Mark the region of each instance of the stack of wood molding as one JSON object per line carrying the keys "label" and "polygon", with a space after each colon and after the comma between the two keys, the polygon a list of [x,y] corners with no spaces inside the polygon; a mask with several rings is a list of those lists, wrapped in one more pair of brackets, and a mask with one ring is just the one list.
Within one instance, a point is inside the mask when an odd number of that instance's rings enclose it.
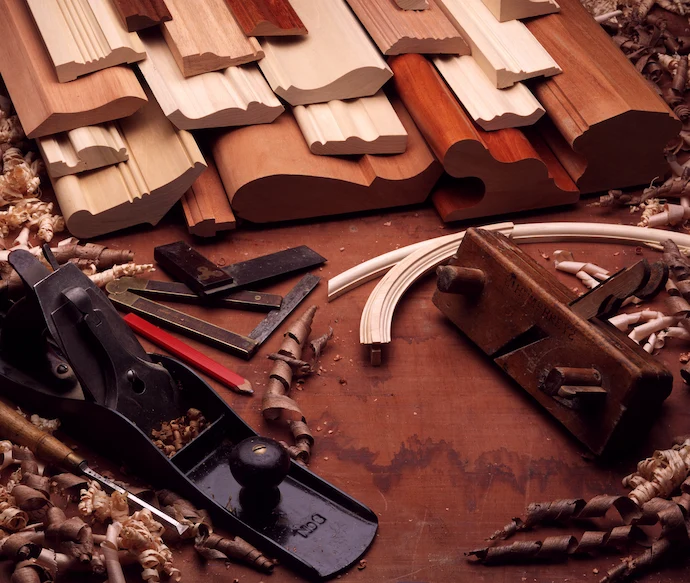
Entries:
{"label": "stack of wood molding", "polygon": [[481,0],[439,0],[440,5],[449,18],[463,35],[471,47],[471,53],[486,75],[497,88],[507,88],[520,81],[536,77],[557,75],[561,70],[558,64],[525,26],[522,22],[515,20],[504,22],[499,22]]}
{"label": "stack of wood molding", "polygon": [[60,83],[53,65],[25,0],[0,0],[2,15],[0,19],[0,71],[26,135],[30,138],[34,138],[71,130],[82,126],[93,125],[131,115],[146,103],[146,97],[133,71],[123,66],[115,66],[84,76],[68,83]]}
{"label": "stack of wood molding", "polygon": [[206,167],[204,159],[193,137],[188,132],[176,129],[168,120],[153,98],[135,114],[118,122],[128,154],[128,160],[119,164],[51,180],[60,208],[70,232],[80,238],[93,237],[135,225],[147,223],[155,225],[191,186]]}
{"label": "stack of wood molding", "polygon": [[505,22],[510,20],[523,19],[546,15],[559,11],[559,4],[554,0],[482,0],[495,17],[499,22]]}
{"label": "stack of wood molding", "polygon": [[67,82],[86,74],[120,64],[136,62],[146,57],[144,49],[136,33],[128,32],[110,0],[26,0],[57,73],[59,82]]}
{"label": "stack of wood molding", "polygon": [[400,98],[448,175],[455,178],[473,178],[477,180],[454,181],[446,180],[434,194],[432,200],[443,220],[451,221],[572,203],[579,199],[578,189],[538,135],[531,138],[518,129],[505,129],[492,132],[486,132],[474,126],[430,62],[420,55],[409,54],[391,58],[390,63],[394,73],[394,84]]}
{"label": "stack of wood molding", "polygon": [[214,163],[207,157],[207,167],[194,182],[191,187],[184,195],[181,200],[184,215],[190,234],[201,237],[211,237],[222,231],[230,230],[236,228],[236,221],[222,183]]}
{"label": "stack of wood molding", "polygon": [[419,203],[424,201],[442,173],[442,169],[400,101],[393,100],[393,106],[408,135],[408,146],[404,153],[391,156],[332,157],[315,155],[311,153],[292,114],[288,111],[270,125],[245,127],[227,131],[213,142],[213,155],[236,217],[259,223],[308,218]]}
{"label": "stack of wood molding", "polygon": [[117,10],[128,31],[135,32],[158,25],[172,18],[164,0],[113,0]]}
{"label": "stack of wood molding", "polygon": [[149,58],[137,65],[165,114],[178,128],[189,130],[195,129],[270,123],[283,112],[284,108],[255,65],[229,67],[223,71],[216,71],[185,78],[178,67],[168,46],[157,31],[147,31],[140,34]]}
{"label": "stack of wood molding", "polygon": [[318,155],[396,154],[404,152],[407,146],[407,134],[394,109],[383,91],[379,91],[375,96],[346,101],[338,100],[326,103],[294,107],[293,114],[312,153]]}
{"label": "stack of wood molding", "polygon": [[47,171],[51,178],[57,178],[123,162],[129,159],[125,143],[117,123],[111,122],[106,124],[79,128],[65,132],[37,139],[37,144],[46,165]]}
{"label": "stack of wood molding", "polygon": [[653,179],[666,173],[667,165],[664,156],[664,146],[679,133],[681,125],[665,104],[577,0],[558,0],[562,12],[529,21],[527,26],[541,44],[562,64],[563,74],[534,84],[534,92],[546,110],[550,123],[543,128],[543,135],[562,164],[583,193],[647,184]]}
{"label": "stack of wood molding", "polygon": [[343,0],[331,0],[320,2],[309,0],[290,0],[309,32],[305,37],[281,38],[264,37],[260,42],[265,56],[258,64],[274,92],[293,106],[369,96],[375,94],[392,75],[382,56]]}
{"label": "stack of wood molding", "polygon": [[466,55],[470,53],[470,48],[453,24],[448,19],[436,3],[436,0],[430,0],[427,9],[421,12],[401,10],[389,0],[347,0],[348,4],[383,54],[392,55],[411,53],[432,54],[445,54]]}

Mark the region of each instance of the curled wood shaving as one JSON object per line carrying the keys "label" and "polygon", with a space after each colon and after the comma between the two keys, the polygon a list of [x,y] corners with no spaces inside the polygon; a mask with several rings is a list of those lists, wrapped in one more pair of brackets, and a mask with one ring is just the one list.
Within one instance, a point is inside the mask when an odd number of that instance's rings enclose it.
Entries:
{"label": "curled wood shaving", "polygon": [[52,434],[59,428],[61,424],[59,419],[50,419],[41,417],[35,413],[30,415],[24,412],[17,406],[16,411],[35,426],[45,432]]}
{"label": "curled wood shaving", "polygon": [[58,491],[66,494],[72,497],[76,495],[77,499],[79,499],[79,492],[83,489],[88,489],[88,480],[82,476],[77,476],[70,473],[62,473],[52,477],[53,484],[54,484]]}
{"label": "curled wood shaving", "polygon": [[0,553],[3,557],[12,559],[17,562],[38,557],[41,551],[41,546],[33,541],[34,533],[21,532],[12,534],[0,540]]}
{"label": "curled wood shaving", "polygon": [[154,519],[150,511],[146,510],[139,510],[125,520],[122,524],[122,529],[120,535],[120,547],[127,550],[136,557],[143,569],[142,578],[149,583],[159,583],[161,574],[163,574],[177,582],[181,579],[181,572],[172,565],[172,553],[161,538],[165,528]]}
{"label": "curled wood shaving", "polygon": [[151,438],[156,446],[169,457],[171,457],[199,435],[207,426],[208,422],[202,413],[198,409],[190,408],[185,415],[175,419],[161,423],[160,429],[151,429]]}
{"label": "curled wood shaving", "polygon": [[0,528],[11,532],[15,532],[24,529],[28,523],[28,515],[25,510],[19,508],[15,497],[4,487],[0,486]]}
{"label": "curled wood shaving", "polygon": [[51,505],[49,498],[45,493],[30,487],[22,484],[17,484],[12,490],[12,495],[16,501],[16,505],[21,509],[27,512],[39,510]]}
{"label": "curled wood shaving", "polygon": [[89,276],[92,282],[99,287],[104,287],[112,281],[121,277],[127,277],[134,276],[149,272],[154,270],[154,264],[146,264],[126,263],[128,264],[116,265],[111,268],[99,273],[94,274]]}
{"label": "curled wood shaving", "polygon": [[333,328],[329,326],[328,331],[310,342],[310,346],[313,352],[313,360],[316,362],[319,358],[321,353],[326,346],[328,342],[333,336]]}
{"label": "curled wood shaving", "polygon": [[213,533],[212,534],[197,537],[195,544],[195,549],[203,556],[208,559],[223,558],[232,559],[251,566],[260,571],[268,573],[272,572],[274,567],[274,562],[267,558],[252,545],[239,537],[229,538],[225,538]]}
{"label": "curled wood shaving", "polygon": [[163,510],[170,515],[183,524],[189,526],[182,537],[187,538],[195,538],[201,534],[209,533],[211,530],[211,522],[210,517],[206,511],[198,509],[190,502],[169,490],[162,490],[157,492],[157,497]]}
{"label": "curled wood shaving", "polygon": [[52,547],[83,562],[90,562],[92,557],[94,544],[92,529],[81,518],[76,516],[68,519],[62,509],[54,506],[48,510],[46,517],[45,531],[46,541],[50,541]]}
{"label": "curled wood shaving", "polygon": [[300,376],[307,376],[313,374],[314,370],[311,364],[303,360],[294,358],[290,356],[278,353],[272,353],[267,356],[268,359],[276,361],[279,360],[285,362],[292,368],[293,372],[298,374]]}
{"label": "curled wood shaving", "polygon": [[122,524],[116,521],[109,525],[106,532],[106,538],[100,545],[103,552],[109,583],[125,583],[126,581],[119,558],[118,549],[118,538],[122,528]]}
{"label": "curled wood shaving", "polygon": [[314,438],[306,423],[306,421],[303,417],[300,421],[288,421],[288,425],[293,435],[295,441],[295,445],[286,447],[291,457],[303,465],[308,465],[310,460],[311,453],[311,449],[314,443]]}
{"label": "curled wood shaving", "polygon": [[85,517],[93,516],[98,522],[104,522],[110,518],[112,509],[111,499],[98,482],[90,480],[87,489],[82,489],[80,493],[80,501],[78,505],[78,509],[80,514]]}
{"label": "curled wood shaving", "polygon": [[32,196],[40,192],[40,179],[38,175],[42,169],[42,162],[36,159],[33,153],[23,154],[17,147],[10,147],[2,154],[3,172],[0,176],[0,206],[10,204],[24,198]]}
{"label": "curled wood shaving", "polygon": [[11,577],[11,583],[44,583],[51,582],[55,579],[46,567],[37,563],[33,560],[18,562]]}

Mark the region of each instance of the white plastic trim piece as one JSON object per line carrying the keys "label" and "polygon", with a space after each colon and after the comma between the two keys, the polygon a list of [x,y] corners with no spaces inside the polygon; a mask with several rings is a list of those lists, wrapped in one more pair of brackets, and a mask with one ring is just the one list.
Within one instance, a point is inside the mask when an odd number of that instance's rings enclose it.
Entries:
{"label": "white plastic trim piece", "polygon": [[[455,234],[433,239],[425,245],[416,244],[396,251],[399,257],[408,252],[406,257],[391,269],[372,292],[365,306],[360,323],[360,343],[372,346],[372,364],[380,363],[381,345],[391,342],[392,315],[401,297],[417,279],[451,257],[464,236],[463,231]],[[670,238],[681,247],[690,247],[690,235],[658,229],[601,223],[538,223],[518,225],[507,223],[486,226],[482,228],[501,232],[517,242],[527,243],[572,241],[605,242],[633,245],[662,242]],[[376,271],[381,272],[384,264],[390,260],[380,261],[381,258],[375,258],[339,276],[339,289],[334,291],[340,295],[373,277],[368,275]],[[331,299],[331,282],[329,282],[329,299]]]}

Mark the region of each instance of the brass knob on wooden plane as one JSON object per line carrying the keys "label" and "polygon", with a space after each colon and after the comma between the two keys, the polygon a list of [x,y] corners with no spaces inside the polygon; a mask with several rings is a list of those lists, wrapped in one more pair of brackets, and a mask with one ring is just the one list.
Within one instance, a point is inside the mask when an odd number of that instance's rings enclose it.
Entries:
{"label": "brass knob on wooden plane", "polygon": [[444,266],[439,266],[436,271],[438,279],[437,286],[438,290],[444,293],[460,294],[467,296],[478,296],[482,291],[486,282],[486,278],[484,272],[479,269],[447,265]]}

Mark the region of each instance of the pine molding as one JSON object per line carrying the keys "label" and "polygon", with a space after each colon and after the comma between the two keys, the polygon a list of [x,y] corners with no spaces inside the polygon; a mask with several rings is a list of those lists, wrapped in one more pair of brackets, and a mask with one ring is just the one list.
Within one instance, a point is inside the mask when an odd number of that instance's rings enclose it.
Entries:
{"label": "pine molding", "polygon": [[71,81],[81,76],[119,64],[131,63],[144,59],[146,54],[137,34],[127,31],[110,0],[27,0],[28,4],[57,73],[58,80],[63,83]]}
{"label": "pine molding", "polygon": [[215,71],[187,78],[182,75],[168,46],[157,31],[146,31],[140,35],[148,53],[148,59],[138,64],[140,70],[165,114],[178,128],[189,130],[194,129],[270,123],[285,110],[255,65],[228,68],[223,71]]}
{"label": "pine molding", "polygon": [[310,0],[290,0],[309,32],[308,36],[277,39],[266,37],[260,40],[265,56],[258,64],[274,92],[292,105],[303,105],[326,102],[337,99],[349,99],[374,95],[392,75],[378,50],[362,28],[343,0],[314,1]]}
{"label": "pine molding", "polygon": [[44,137],[37,140],[37,144],[46,165],[48,174],[53,178],[79,173],[126,161],[128,157],[126,146],[116,123],[110,123],[101,125],[82,127],[62,133]]}
{"label": "pine molding", "polygon": [[151,98],[146,106],[135,114],[120,121],[119,125],[129,156],[127,161],[89,172],[70,175],[51,180],[62,213],[65,218],[68,230],[76,237],[90,238],[140,224],[148,223],[155,225],[182,196],[206,167],[204,159],[193,137],[188,132],[175,129],[162,112],[155,99]]}
{"label": "pine molding", "polygon": [[494,86],[500,89],[508,87],[522,80],[543,76],[548,77],[560,73],[561,69],[525,26],[521,21],[499,22],[481,0],[438,0],[442,8],[470,45],[472,55]]}
{"label": "pine molding", "polygon": [[433,63],[474,121],[485,131],[492,131],[502,129],[534,125],[546,112],[539,102],[524,84],[518,83],[507,89],[496,89],[471,55],[457,57],[434,57]]}
{"label": "pine molding", "polygon": [[394,154],[405,152],[407,144],[407,133],[385,93],[381,90],[375,96],[346,101],[332,101],[327,103],[297,106],[293,109],[293,114],[312,153],[318,155]]}

